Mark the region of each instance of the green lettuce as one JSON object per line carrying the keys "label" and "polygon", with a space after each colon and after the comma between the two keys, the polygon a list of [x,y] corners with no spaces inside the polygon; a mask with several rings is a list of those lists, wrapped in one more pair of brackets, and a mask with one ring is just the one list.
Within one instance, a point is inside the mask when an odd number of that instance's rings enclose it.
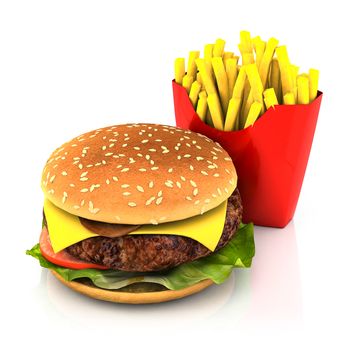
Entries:
{"label": "green lettuce", "polygon": [[206,279],[211,279],[214,283],[219,284],[223,283],[231,274],[233,268],[250,267],[255,253],[253,224],[246,225],[242,225],[233,238],[226,246],[214,253],[206,257],[191,262],[185,263],[169,270],[165,271],[149,273],[134,273],[115,270],[109,270],[87,269],[76,270],[63,267],[54,264],[45,259],[40,252],[39,244],[35,245],[31,250],[27,250],[26,253],[39,260],[41,266],[55,271],[63,277],[66,281],[70,281],[83,278],[89,279],[95,286],[106,289],[119,289],[136,283],[143,282],[161,285],[171,290],[179,290],[197,283]]}

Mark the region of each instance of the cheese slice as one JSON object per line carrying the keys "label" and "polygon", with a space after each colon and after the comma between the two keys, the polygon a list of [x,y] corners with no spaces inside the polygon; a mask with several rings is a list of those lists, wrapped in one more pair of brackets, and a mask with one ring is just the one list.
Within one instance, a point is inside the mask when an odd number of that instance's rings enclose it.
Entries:
{"label": "cheese slice", "polygon": [[[199,242],[212,251],[214,251],[220,239],[224,226],[226,216],[227,200],[219,206],[201,215],[179,221],[166,223],[155,225],[147,224],[130,233],[131,235],[138,234],[155,234],[178,235],[188,237]],[[79,218],[57,207],[47,199],[44,200],[44,211],[48,227],[51,244],[55,253],[59,252],[69,246],[88,238],[99,236],[87,229],[81,224]]]}

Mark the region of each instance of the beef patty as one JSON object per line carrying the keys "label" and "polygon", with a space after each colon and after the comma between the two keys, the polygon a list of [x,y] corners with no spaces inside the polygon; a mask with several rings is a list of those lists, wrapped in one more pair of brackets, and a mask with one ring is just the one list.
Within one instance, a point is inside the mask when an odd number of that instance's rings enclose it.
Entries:
{"label": "beef patty", "polygon": [[[128,235],[121,237],[112,238],[99,236],[86,239],[71,246],[65,249],[68,253],[82,260],[99,264],[106,266],[111,269],[121,270],[133,272],[158,271],[174,267],[183,263],[195,260],[208,255],[212,252],[200,243],[190,238],[176,235],[141,235]],[[226,218],[222,235],[215,250],[216,251],[225,246],[231,239],[237,230],[242,218],[242,207],[240,195],[237,188],[228,199]]]}

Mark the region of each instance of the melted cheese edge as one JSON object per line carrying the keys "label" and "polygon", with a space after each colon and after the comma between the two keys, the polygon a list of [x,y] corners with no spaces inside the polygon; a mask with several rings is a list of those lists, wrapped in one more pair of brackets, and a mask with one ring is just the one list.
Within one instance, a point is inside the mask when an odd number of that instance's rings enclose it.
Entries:
{"label": "melted cheese edge", "polygon": [[[223,231],[226,216],[227,200],[217,207],[201,215],[178,221],[155,225],[147,224],[130,233],[131,235],[138,234],[163,234],[178,235],[188,237],[201,243],[211,251],[214,251],[219,241]],[[79,218],[59,208],[47,199],[44,200],[44,211],[47,223],[51,244],[55,253],[61,251],[69,246],[88,238],[99,236],[87,229],[81,224]]]}

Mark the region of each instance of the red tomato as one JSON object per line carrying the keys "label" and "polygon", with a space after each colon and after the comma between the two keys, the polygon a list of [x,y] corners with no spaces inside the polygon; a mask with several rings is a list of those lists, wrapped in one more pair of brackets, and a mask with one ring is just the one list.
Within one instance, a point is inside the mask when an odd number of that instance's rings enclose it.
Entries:
{"label": "red tomato", "polygon": [[40,249],[42,254],[44,258],[53,263],[60,266],[65,267],[72,269],[84,269],[91,268],[104,270],[109,268],[102,265],[92,263],[84,262],[84,261],[74,257],[65,251],[64,250],[57,253],[54,253],[50,240],[48,231],[46,227],[43,227],[39,241],[40,245]]}

